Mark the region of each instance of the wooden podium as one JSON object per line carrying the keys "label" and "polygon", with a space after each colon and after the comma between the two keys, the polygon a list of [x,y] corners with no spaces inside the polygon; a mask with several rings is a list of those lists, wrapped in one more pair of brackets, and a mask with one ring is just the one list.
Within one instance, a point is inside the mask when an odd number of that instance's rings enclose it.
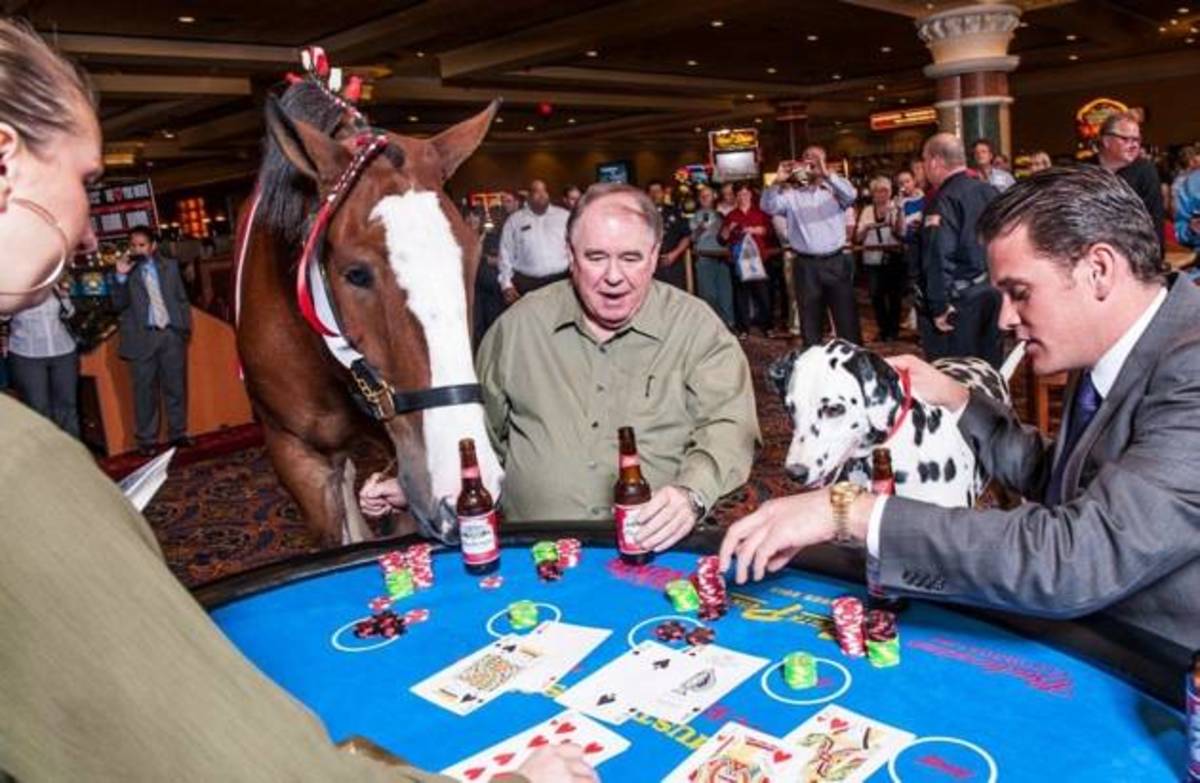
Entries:
{"label": "wooden podium", "polygon": [[[252,423],[251,407],[239,374],[235,335],[230,325],[197,308],[191,307],[192,334],[188,349],[188,433],[194,436],[231,426]],[[136,449],[132,382],[129,364],[118,356],[118,337],[115,333],[81,359],[81,375],[94,381],[102,421],[106,454],[112,456]],[[160,442],[165,440],[165,412],[160,417]]]}

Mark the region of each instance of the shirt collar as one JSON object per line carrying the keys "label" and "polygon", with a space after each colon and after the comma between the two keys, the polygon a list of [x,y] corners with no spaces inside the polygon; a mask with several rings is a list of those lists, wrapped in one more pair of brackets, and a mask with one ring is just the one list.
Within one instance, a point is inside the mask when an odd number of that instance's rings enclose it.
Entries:
{"label": "shirt collar", "polygon": [[1164,286],[1143,313],[1118,340],[1096,363],[1091,370],[1091,377],[1094,385],[1102,398],[1106,398],[1114,385],[1120,371],[1136,344],[1167,297],[1167,290]]}
{"label": "shirt collar", "polygon": [[[661,340],[666,330],[664,307],[661,300],[664,295],[661,284],[652,279],[650,291],[632,320],[629,324],[616,332],[610,339],[614,339],[630,331],[635,331],[656,340]],[[590,339],[595,339],[584,318],[584,312],[571,281],[559,286],[557,306],[557,314],[553,321],[552,330],[556,332],[568,326],[573,326],[582,334]]]}

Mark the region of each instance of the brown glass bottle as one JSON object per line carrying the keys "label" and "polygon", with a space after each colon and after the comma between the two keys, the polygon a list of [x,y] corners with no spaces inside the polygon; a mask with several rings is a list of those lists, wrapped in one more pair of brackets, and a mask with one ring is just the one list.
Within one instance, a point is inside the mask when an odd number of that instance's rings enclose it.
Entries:
{"label": "brown glass bottle", "polygon": [[642,507],[651,499],[651,491],[641,472],[633,427],[622,427],[618,430],[619,450],[619,477],[614,487],[613,508],[617,542],[621,560],[630,565],[645,565],[653,559],[653,552],[643,549],[636,541],[640,525],[639,515]]}
{"label": "brown glass bottle", "polygon": [[498,521],[492,498],[482,482],[473,440],[468,438],[459,442],[462,487],[457,500],[456,511],[459,527],[464,565],[469,574],[482,575],[494,572],[499,567],[500,557]]}
{"label": "brown glass bottle", "polygon": [[890,452],[889,448],[881,446],[874,449],[872,453],[872,493],[879,495],[891,495],[895,493],[895,483]]}

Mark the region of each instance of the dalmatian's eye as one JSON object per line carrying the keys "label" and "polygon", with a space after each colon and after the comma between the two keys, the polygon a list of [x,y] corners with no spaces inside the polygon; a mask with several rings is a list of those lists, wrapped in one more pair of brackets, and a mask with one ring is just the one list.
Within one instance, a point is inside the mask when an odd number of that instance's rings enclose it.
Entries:
{"label": "dalmatian's eye", "polygon": [[819,413],[819,418],[835,418],[843,416],[846,412],[846,405],[839,403],[825,405],[820,408]]}

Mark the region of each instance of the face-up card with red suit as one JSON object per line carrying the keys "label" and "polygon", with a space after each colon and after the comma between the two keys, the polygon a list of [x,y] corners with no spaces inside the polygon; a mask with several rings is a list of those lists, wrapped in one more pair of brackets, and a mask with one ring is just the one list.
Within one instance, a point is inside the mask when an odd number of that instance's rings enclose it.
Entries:
{"label": "face-up card with red suit", "polygon": [[662,783],[699,783],[709,781],[768,781],[772,783],[792,783],[798,779],[801,756],[780,739],[734,722],[728,722],[664,779]]}
{"label": "face-up card with red suit", "polygon": [[567,710],[554,717],[473,755],[441,772],[464,783],[487,782],[493,775],[514,771],[534,752],[542,747],[567,743],[572,743],[583,749],[585,760],[594,767],[626,750],[630,745],[629,741],[597,722],[575,711]]}

